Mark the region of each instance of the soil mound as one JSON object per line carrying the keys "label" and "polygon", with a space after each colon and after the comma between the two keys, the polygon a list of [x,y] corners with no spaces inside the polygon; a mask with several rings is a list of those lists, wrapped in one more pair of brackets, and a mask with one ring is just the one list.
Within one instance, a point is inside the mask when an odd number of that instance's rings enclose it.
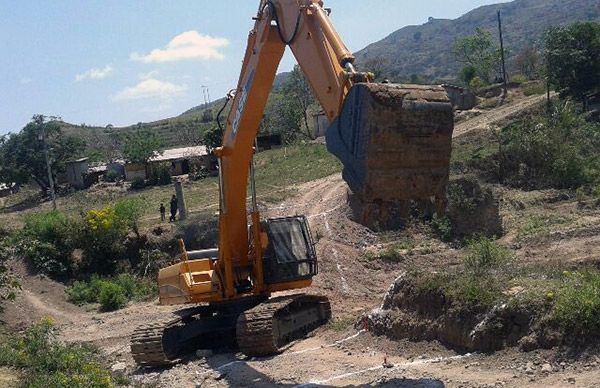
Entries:
{"label": "soil mound", "polygon": [[508,304],[502,304],[489,309],[472,306],[459,306],[438,290],[433,291],[416,285],[409,274],[403,274],[391,285],[384,297],[382,305],[366,316],[370,331],[377,335],[384,335],[394,340],[405,339],[416,341],[425,341],[438,340],[451,348],[470,351],[494,351],[519,344],[520,340],[531,334],[535,313],[525,308]]}

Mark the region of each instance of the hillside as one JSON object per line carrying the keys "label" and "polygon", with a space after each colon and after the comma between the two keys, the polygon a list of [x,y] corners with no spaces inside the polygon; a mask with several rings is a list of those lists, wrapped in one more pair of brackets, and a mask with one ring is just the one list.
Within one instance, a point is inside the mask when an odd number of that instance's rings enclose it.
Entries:
{"label": "hillside", "polygon": [[517,0],[513,2],[480,7],[455,20],[433,19],[420,26],[407,26],[391,34],[382,40],[372,44],[356,53],[358,65],[362,65],[375,58],[383,58],[382,71],[391,77],[407,77],[413,74],[424,75],[436,78],[454,78],[459,66],[452,54],[452,46],[456,39],[472,34],[477,26],[497,32],[497,9],[502,11],[506,47],[514,54],[528,44],[537,45],[545,29],[550,26],[568,24],[579,21],[600,21],[600,3],[596,0]]}
{"label": "hillside", "polygon": [[[426,75],[432,78],[454,78],[459,66],[452,54],[452,44],[458,38],[472,34],[476,27],[482,27],[496,31],[496,12],[499,8],[503,13],[506,44],[509,51],[514,54],[525,45],[538,43],[544,31],[548,26],[572,23],[577,21],[600,20],[600,3],[596,0],[517,0],[513,2],[480,7],[455,20],[433,19],[420,26],[408,26],[397,31],[380,41],[372,44],[356,53],[359,66],[364,66],[370,59],[381,58],[382,72],[392,79],[407,77],[413,74]],[[190,137],[196,137],[205,109],[211,109],[215,116],[224,99],[218,99],[207,106],[201,105],[191,108],[178,116],[148,123],[141,123],[121,128],[83,127],[65,123],[63,127],[66,133],[81,137],[89,144],[110,144],[111,133],[123,134],[141,128],[158,133],[163,140],[165,147],[172,147],[190,144]],[[289,73],[279,73],[276,78],[274,84],[275,89],[281,86]]]}

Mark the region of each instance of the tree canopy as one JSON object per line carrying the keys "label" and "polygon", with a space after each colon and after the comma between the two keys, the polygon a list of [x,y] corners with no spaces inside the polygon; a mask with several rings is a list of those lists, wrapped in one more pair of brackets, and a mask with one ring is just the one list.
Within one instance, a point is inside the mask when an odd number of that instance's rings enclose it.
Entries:
{"label": "tree canopy", "polygon": [[65,171],[67,162],[83,155],[85,147],[85,142],[79,138],[64,135],[56,117],[48,117],[41,115],[35,115],[30,122],[17,134],[9,134],[0,139],[0,182],[22,184],[26,183],[31,179],[37,183],[44,192],[50,188],[44,151],[47,146],[50,165],[54,176]]}
{"label": "tree canopy", "polygon": [[474,35],[468,36],[457,40],[454,44],[453,51],[458,61],[462,63],[466,66],[470,66],[476,69],[477,76],[487,82],[491,82],[500,72],[501,64],[501,53],[499,45],[493,40],[491,32],[478,27],[475,31]]}
{"label": "tree canopy", "polygon": [[551,83],[557,87],[561,95],[570,97],[585,103],[587,98],[590,94],[600,92],[600,23],[588,22],[584,23],[577,23],[564,27],[552,27],[547,30],[545,38],[546,47],[545,54],[549,79]]}

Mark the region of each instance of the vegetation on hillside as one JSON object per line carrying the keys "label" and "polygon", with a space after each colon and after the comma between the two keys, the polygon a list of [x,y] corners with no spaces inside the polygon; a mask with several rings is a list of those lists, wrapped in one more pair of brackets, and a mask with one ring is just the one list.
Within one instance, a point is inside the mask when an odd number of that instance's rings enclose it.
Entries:
{"label": "vegetation on hillside", "polygon": [[13,258],[14,252],[14,248],[12,247],[8,232],[7,232],[0,228],[0,313],[2,310],[2,302],[14,299],[16,291],[20,288],[19,282],[18,282],[10,271],[8,265],[8,261]]}
{"label": "vegetation on hillside", "polygon": [[141,279],[127,273],[122,273],[115,277],[109,278],[102,278],[93,274],[89,281],[75,281],[71,286],[67,287],[66,292],[70,301],[76,304],[80,304],[99,303],[101,311],[111,311],[119,309],[125,306],[128,301],[140,301],[157,296],[157,285],[155,279]]}
{"label": "vegetation on hillside", "polygon": [[113,387],[115,383],[111,374],[102,364],[98,349],[88,344],[71,343],[67,344],[58,342],[56,338],[56,330],[52,321],[46,318],[26,330],[24,334],[5,335],[0,342],[0,365],[15,368],[20,372],[20,386],[31,388],[42,388],[46,387],[59,388],[106,388]]}
{"label": "vegetation on hillside", "polygon": [[[140,238],[138,225],[144,205],[140,200],[126,199],[104,208],[82,212],[80,216],[68,216],[58,211],[35,213],[27,217],[23,229],[14,237],[18,254],[29,261],[35,269],[55,278],[64,280],[93,273],[112,275],[121,266],[134,267],[140,259],[141,254],[140,250],[128,251],[126,242],[131,243],[132,239]],[[72,252],[77,249],[81,250],[82,257],[74,257]],[[132,232],[134,237],[127,236]]]}
{"label": "vegetation on hillside", "polygon": [[367,64],[374,58],[379,58],[380,65],[377,69],[381,77],[399,81],[417,75],[431,79],[439,79],[454,80],[463,65],[455,60],[452,50],[454,41],[473,34],[477,27],[492,32],[496,42],[498,29],[496,13],[499,9],[502,14],[506,48],[510,50],[507,60],[509,74],[522,71],[516,62],[518,55],[528,47],[539,50],[546,26],[560,26],[582,21],[600,21],[600,11],[597,0],[517,0],[507,3],[493,4],[477,8],[454,20],[432,18],[423,24],[415,26],[407,26],[392,33],[380,41],[371,44],[356,53],[358,68],[368,70]]}
{"label": "vegetation on hillside", "polygon": [[55,118],[51,118],[40,115],[36,115],[18,134],[10,134],[0,137],[0,183],[13,184],[24,184],[32,180],[45,192],[50,188],[46,159],[46,151],[53,175],[53,180],[56,180],[56,176],[65,171],[67,162],[75,159],[82,154],[86,144],[80,139],[72,136],[65,136]]}
{"label": "vegetation on hillside", "polygon": [[562,97],[570,97],[585,104],[583,109],[587,108],[587,100],[593,94],[600,93],[600,23],[576,23],[565,27],[550,27],[546,33],[545,42],[546,47],[545,54],[549,79],[558,89]]}
{"label": "vegetation on hillside", "polygon": [[582,186],[600,183],[600,158],[598,154],[600,147],[600,124],[588,121],[585,115],[579,112],[575,104],[568,101],[562,101],[554,104],[549,112],[543,110],[530,113],[525,117],[503,128],[497,133],[499,146],[499,177],[501,182],[529,189],[536,189],[552,187],[577,189]]}

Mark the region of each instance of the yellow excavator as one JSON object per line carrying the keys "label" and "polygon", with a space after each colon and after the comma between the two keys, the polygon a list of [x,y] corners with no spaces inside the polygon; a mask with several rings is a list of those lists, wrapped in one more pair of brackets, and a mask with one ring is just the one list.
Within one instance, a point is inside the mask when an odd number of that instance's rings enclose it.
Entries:
{"label": "yellow excavator", "polygon": [[[178,263],[159,270],[159,301],[163,305],[192,305],[158,322],[151,322],[136,329],[131,338],[131,353],[140,366],[162,366],[174,363],[189,350],[211,347],[225,339],[234,339],[241,352],[250,356],[275,355],[282,347],[328,321],[331,316],[330,304],[326,296],[290,292],[271,298],[272,293],[308,288],[318,271],[318,262],[308,222],[304,216],[270,219],[261,219],[257,205],[253,160],[255,140],[269,93],[286,46],[290,47],[330,123],[326,136],[328,149],[342,161],[344,178],[361,205],[360,221],[366,224],[386,225],[397,217],[396,210],[409,200],[433,199],[439,211],[444,211],[453,126],[453,109],[445,91],[441,87],[374,83],[372,73],[358,72],[353,65],[355,58],[345,46],[330,21],[329,11],[320,0],[262,0],[250,34],[237,89],[231,94],[232,106],[226,122],[221,147],[215,151],[219,168],[219,242],[217,248],[188,252],[181,241],[181,257]],[[247,202],[248,181],[251,193],[251,208],[248,215]]]}

